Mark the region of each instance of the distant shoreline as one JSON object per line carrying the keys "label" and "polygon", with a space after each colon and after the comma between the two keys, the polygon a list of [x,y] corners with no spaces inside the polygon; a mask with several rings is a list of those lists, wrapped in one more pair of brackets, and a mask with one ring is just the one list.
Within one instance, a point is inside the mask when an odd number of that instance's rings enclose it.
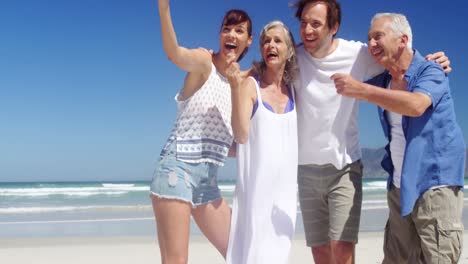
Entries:
{"label": "distant shoreline", "polygon": [[[130,180],[115,180],[93,181],[40,181],[36,182],[32,181],[0,181],[0,184],[83,184],[87,183],[106,184],[106,183],[113,184],[111,183],[120,184],[146,184],[150,183],[151,179],[149,180],[138,180],[134,181]],[[387,178],[377,177],[379,178],[367,177],[363,177],[363,179],[368,180],[373,180],[380,181],[387,180]],[[235,180],[221,180],[218,182],[223,183],[231,183],[235,184]],[[468,179],[468,175],[465,175],[463,178]]]}

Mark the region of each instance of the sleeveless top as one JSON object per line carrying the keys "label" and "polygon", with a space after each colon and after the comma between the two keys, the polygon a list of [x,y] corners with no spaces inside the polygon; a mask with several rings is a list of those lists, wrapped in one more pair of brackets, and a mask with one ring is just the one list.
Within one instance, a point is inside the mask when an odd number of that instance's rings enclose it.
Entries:
{"label": "sleeveless top", "polygon": [[197,92],[185,100],[181,100],[181,91],[176,95],[175,99],[178,104],[178,114],[170,136],[164,148],[162,154],[175,140],[177,147],[176,155],[178,160],[190,163],[210,162],[219,166],[223,166],[233,139],[231,123],[231,90],[227,79],[218,72],[214,64],[212,64],[212,70],[207,80]]}
{"label": "sleeveless top", "polygon": [[[292,97],[292,93],[291,89],[288,89],[288,95],[289,99],[283,113],[286,113],[292,111],[294,108],[294,103]],[[258,98],[253,105],[253,110],[251,115],[251,119],[252,118],[258,108]],[[263,104],[266,108],[272,112],[274,112],[274,111],[273,107],[266,102],[263,102]]]}
{"label": "sleeveless top", "polygon": [[297,209],[297,172],[298,156],[297,123],[296,108],[287,113],[279,114],[270,111],[263,105],[258,83],[257,86],[258,109],[250,120],[250,124],[248,141],[244,144],[238,144],[237,151],[238,176],[233,201],[230,235],[226,260],[228,264],[284,264],[288,263],[291,241],[294,235]]}

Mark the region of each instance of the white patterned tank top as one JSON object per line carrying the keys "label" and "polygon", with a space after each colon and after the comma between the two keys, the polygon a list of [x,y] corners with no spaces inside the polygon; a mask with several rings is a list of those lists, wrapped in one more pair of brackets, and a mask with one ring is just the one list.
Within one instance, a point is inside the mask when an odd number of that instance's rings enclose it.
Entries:
{"label": "white patterned tank top", "polygon": [[163,151],[175,140],[177,145],[177,159],[186,162],[193,163],[208,162],[213,163],[219,166],[223,166],[233,139],[231,123],[231,92],[228,80],[218,72],[214,64],[212,64],[212,70],[207,80],[197,92],[185,100],[181,100],[180,92],[176,95],[175,99],[178,104],[178,113],[177,118],[168,141]]}

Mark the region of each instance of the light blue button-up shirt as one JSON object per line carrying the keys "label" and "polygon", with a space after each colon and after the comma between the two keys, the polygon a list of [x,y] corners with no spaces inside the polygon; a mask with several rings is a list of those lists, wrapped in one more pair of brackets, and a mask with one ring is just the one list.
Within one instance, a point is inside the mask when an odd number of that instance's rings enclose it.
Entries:
{"label": "light blue button-up shirt", "polygon": [[[441,66],[431,61],[427,61],[415,50],[413,59],[404,77],[408,84],[406,91],[424,93],[432,99],[432,105],[419,117],[413,117],[403,116],[402,121],[403,130],[406,141],[406,145],[401,176],[401,194],[400,198],[401,208],[401,215],[405,216],[411,213],[418,198],[426,191],[432,187],[441,185],[456,186],[463,188],[466,151],[463,135],[456,121],[454,106],[449,86],[449,81]],[[382,161],[382,166],[390,175],[387,182],[387,188],[390,189],[393,179],[393,166],[390,153],[390,143],[385,148],[387,153]],[[390,72],[386,71],[366,82],[373,85],[386,88],[391,79]],[[390,125],[383,108],[377,107],[382,127],[389,142],[391,141]]]}

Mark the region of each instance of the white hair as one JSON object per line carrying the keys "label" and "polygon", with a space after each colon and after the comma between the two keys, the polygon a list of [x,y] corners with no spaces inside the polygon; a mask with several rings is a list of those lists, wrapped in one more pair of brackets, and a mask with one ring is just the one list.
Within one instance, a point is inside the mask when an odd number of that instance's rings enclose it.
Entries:
{"label": "white hair", "polygon": [[406,35],[408,39],[407,46],[407,47],[411,52],[412,50],[412,30],[410,25],[407,19],[404,15],[396,13],[378,13],[373,17],[371,21],[371,25],[373,24],[375,20],[382,18],[389,18],[390,20],[390,27],[395,34],[400,37],[404,35]]}
{"label": "white hair", "polygon": [[[292,34],[286,25],[282,21],[276,20],[271,22],[264,26],[263,30],[261,31],[259,43],[260,49],[262,49],[263,43],[267,33],[270,29],[277,28],[282,28],[285,36],[285,41],[288,48],[288,55],[283,76],[283,82],[288,85],[292,85],[296,76],[298,72],[298,67],[296,59],[295,46],[295,42]],[[259,62],[254,61],[253,66],[254,72],[261,77],[264,73],[266,66],[263,59]]]}

